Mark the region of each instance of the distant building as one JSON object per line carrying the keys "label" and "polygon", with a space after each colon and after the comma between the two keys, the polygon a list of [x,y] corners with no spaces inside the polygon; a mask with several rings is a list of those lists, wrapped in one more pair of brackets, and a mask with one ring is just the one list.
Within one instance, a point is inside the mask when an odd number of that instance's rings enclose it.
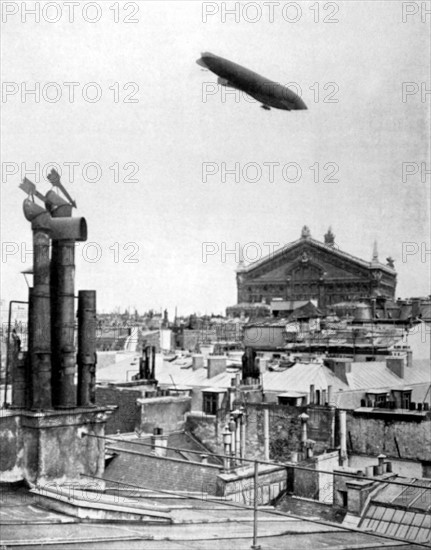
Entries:
{"label": "distant building", "polygon": [[385,265],[378,260],[377,247],[375,243],[371,262],[363,260],[340,250],[336,244],[330,228],[324,237],[324,243],[312,238],[308,226],[303,227],[300,239],[286,245],[268,256],[246,266],[241,261],[237,269],[237,304],[264,303],[273,305],[274,301],[315,301],[320,309],[342,302],[370,300],[382,301],[395,299],[396,277],[397,277],[392,258],[388,257]]}

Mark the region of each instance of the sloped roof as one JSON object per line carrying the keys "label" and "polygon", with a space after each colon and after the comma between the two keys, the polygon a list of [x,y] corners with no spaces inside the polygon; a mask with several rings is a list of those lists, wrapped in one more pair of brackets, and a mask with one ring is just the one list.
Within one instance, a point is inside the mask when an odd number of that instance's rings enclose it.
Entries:
{"label": "sloped roof", "polygon": [[[401,478],[400,480],[411,483],[410,487],[381,484],[381,490],[374,494],[364,512],[358,527],[367,530],[417,542],[429,542],[431,535],[431,481],[426,479],[415,479]],[[428,488],[417,488],[420,486],[428,486]]]}
{"label": "sloped roof", "polygon": [[[189,432],[182,431],[172,432],[167,434],[167,446],[169,447],[166,452],[167,457],[197,462],[201,462],[201,454],[209,454],[212,452],[193,437]],[[109,436],[112,438],[106,442],[107,448],[115,448],[118,453],[120,448],[134,451],[151,456],[153,452],[151,445],[151,435],[146,435],[139,437],[132,434],[121,434],[117,436]],[[212,456],[208,456],[209,463],[218,465],[221,464],[221,459]],[[111,440],[115,438],[118,442]],[[174,448],[179,450],[173,450]]]}
{"label": "sloped roof", "polygon": [[303,306],[307,304],[308,302],[307,300],[301,301],[285,301],[279,300],[281,301],[271,301],[271,310],[276,311],[294,311],[294,310]]}
{"label": "sloped roof", "polygon": [[[309,392],[309,388],[312,383],[317,388],[327,389],[328,385],[333,385],[334,392],[343,389],[349,389],[345,383],[334,375],[330,369],[321,364],[315,363],[298,363],[293,366],[283,371],[267,371],[262,374],[263,385],[264,391],[278,392],[291,391]],[[171,375],[177,385],[186,385],[194,387],[206,388],[210,386],[213,388],[222,388],[226,389],[231,386],[231,381],[235,376],[235,372],[229,372],[225,371],[211,378],[207,378],[207,369],[203,368],[195,370],[189,370],[179,369],[170,364],[167,368],[160,369],[156,376],[160,384],[167,384],[172,385]]]}
{"label": "sloped roof", "polygon": [[386,366],[386,362],[360,362],[352,363],[351,368],[351,372],[346,374],[347,381],[350,389],[354,390],[376,388],[386,388],[390,389],[413,384],[431,382],[430,375],[430,371],[427,365],[426,361],[414,363],[414,367],[404,367],[404,378],[399,377],[395,374]]}
{"label": "sloped roof", "polygon": [[401,378],[397,376],[386,366],[386,362],[359,362],[351,364],[351,372],[345,374],[348,382],[349,388],[353,390],[360,389],[381,388],[389,386],[396,386],[400,384]]}
{"label": "sloped roof", "polygon": [[344,390],[349,388],[344,382],[334,375],[332,371],[324,365],[317,363],[298,363],[293,366],[283,371],[267,371],[262,375],[264,391],[270,391],[279,393],[285,391],[295,391],[307,393],[309,392],[310,385],[314,385],[316,389],[320,388],[325,389],[331,384],[334,391]]}
{"label": "sloped roof", "polygon": [[335,255],[346,260],[353,262],[367,268],[375,267],[392,274],[396,273],[395,269],[379,262],[368,262],[350,254],[329,245],[323,243],[311,237],[304,238],[302,237],[287,244],[281,248],[246,266],[241,266],[237,271],[242,273],[252,271],[257,267],[284,255],[287,252],[299,245],[307,243],[321,250],[329,251]]}
{"label": "sloped roof", "polygon": [[309,300],[307,303],[295,309],[291,314],[288,319],[290,321],[300,319],[321,317],[322,315],[321,311]]}

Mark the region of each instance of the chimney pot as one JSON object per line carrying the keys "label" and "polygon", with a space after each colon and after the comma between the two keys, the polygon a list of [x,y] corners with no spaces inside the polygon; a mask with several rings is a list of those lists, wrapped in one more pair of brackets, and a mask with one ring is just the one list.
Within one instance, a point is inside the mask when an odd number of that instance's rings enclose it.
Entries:
{"label": "chimney pot", "polygon": [[153,428],[153,435],[151,436],[151,440],[152,448],[153,452],[156,456],[165,457],[167,453],[167,449],[168,437],[167,435],[163,435],[163,428]]}

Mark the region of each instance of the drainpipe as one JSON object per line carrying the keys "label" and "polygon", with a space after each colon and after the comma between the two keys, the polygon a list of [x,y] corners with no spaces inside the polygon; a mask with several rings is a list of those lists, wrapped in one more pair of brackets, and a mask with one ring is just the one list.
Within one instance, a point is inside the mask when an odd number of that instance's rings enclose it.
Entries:
{"label": "drainpipe", "polygon": [[236,454],[237,464],[239,464],[241,460],[242,456],[241,455],[241,431],[240,420],[239,415],[236,419],[236,424],[235,437],[236,441],[235,442]]}
{"label": "drainpipe", "polygon": [[30,367],[31,373],[31,384],[32,388],[30,406],[36,410],[52,409],[51,394],[51,345],[50,322],[50,263],[49,254],[51,229],[50,225],[51,217],[47,211],[29,199],[25,199],[23,204],[24,214],[27,220],[30,221],[33,234],[33,282],[31,315],[29,319],[31,347]]}
{"label": "drainpipe", "polygon": [[33,392],[32,379],[32,364],[33,342],[33,312],[34,303],[33,296],[33,289],[31,286],[29,289],[28,317],[27,338],[26,374],[26,385],[25,398],[26,408],[30,408],[32,404],[32,396]]}
{"label": "drainpipe", "polygon": [[236,441],[236,423],[232,416],[230,418],[228,427],[232,435],[231,440],[231,453],[233,460],[233,464],[235,464],[235,457],[237,456]]}
{"label": "drainpipe", "polygon": [[347,456],[346,433],[346,411],[339,410],[340,442],[340,465],[343,467],[347,466]]}
{"label": "drainpipe", "polygon": [[[10,368],[11,356],[10,342],[11,336],[11,327],[12,309],[12,305],[16,303],[24,304],[28,304],[28,302],[21,301],[15,300],[9,301],[8,322],[7,329],[6,352],[5,384],[4,395],[4,399],[3,406],[5,409],[8,405],[7,401],[8,387],[8,383],[10,372],[12,371],[11,377],[12,395],[12,406],[16,406],[16,408],[25,408],[25,391],[24,394],[24,405],[22,406],[18,405],[14,403],[13,393],[14,375],[14,367]],[[27,346],[29,350],[28,343],[28,328],[27,330]],[[27,386],[24,380],[24,387],[26,390]]]}
{"label": "drainpipe", "polygon": [[81,290],[78,294],[78,352],[77,356],[78,370],[78,389],[77,396],[78,406],[88,406],[95,405],[96,400],[95,391],[96,369],[97,356],[96,351],[96,292],[91,290]]}
{"label": "drainpipe", "polygon": [[155,372],[156,354],[156,350],[155,346],[152,346],[151,349],[151,375],[150,377],[153,381],[155,378]]}
{"label": "drainpipe", "polygon": [[244,459],[245,457],[245,450],[246,434],[245,415],[245,411],[244,407],[240,407],[241,414],[240,418],[241,436],[241,458]]}
{"label": "drainpipe", "polygon": [[269,411],[266,407],[264,410],[264,459],[265,461],[269,461],[270,450],[269,439]]}

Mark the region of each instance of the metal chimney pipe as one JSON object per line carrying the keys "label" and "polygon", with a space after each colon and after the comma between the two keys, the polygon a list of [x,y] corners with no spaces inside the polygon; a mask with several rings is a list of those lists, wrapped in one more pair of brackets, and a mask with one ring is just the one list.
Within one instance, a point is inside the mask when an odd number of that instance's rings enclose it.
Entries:
{"label": "metal chimney pipe", "polygon": [[340,410],[339,413],[340,447],[340,465],[343,467],[347,466],[347,458],[348,460],[347,451],[347,447],[346,434],[347,430],[346,425],[346,411]]}
{"label": "metal chimney pipe", "polygon": [[77,356],[78,370],[78,385],[77,398],[78,406],[88,406],[95,405],[96,399],[95,390],[97,357],[96,348],[96,292],[92,290],[80,290],[78,294],[78,352]]}
{"label": "metal chimney pipe", "polygon": [[33,296],[33,288],[29,287],[28,312],[27,342],[26,372],[26,387],[25,398],[26,408],[30,408],[32,404],[32,395],[33,391],[32,386],[32,364],[33,342],[33,309],[34,305]]}
{"label": "metal chimney pipe", "polygon": [[141,381],[144,377],[144,359],[145,358],[141,357],[139,359],[139,378]]}
{"label": "metal chimney pipe", "polygon": [[[52,376],[53,402],[54,406],[59,408],[76,406],[75,392],[73,387],[75,363],[74,332],[74,240],[64,241],[56,240],[52,242],[51,277],[50,289],[51,293],[51,331],[52,353]],[[46,194],[46,204],[53,218],[70,218],[72,210],[71,206],[52,190]]]}
{"label": "metal chimney pipe", "polygon": [[[76,357],[74,341],[75,335],[75,303],[74,299],[75,287],[75,240],[85,241],[87,237],[87,230],[85,218],[71,218],[72,206],[54,192],[50,190],[46,195],[46,202],[52,217],[50,222],[52,243],[51,280],[51,315],[52,323],[51,327],[53,378],[53,396],[54,406],[58,408],[72,408],[77,406],[77,394],[74,383]],[[81,397],[85,400],[89,399],[89,395]]]}
{"label": "metal chimney pipe", "polygon": [[33,235],[33,277],[32,304],[29,322],[31,333],[30,337],[31,343],[31,356],[30,360],[32,381],[31,402],[31,408],[39,410],[52,409],[51,396],[51,346],[50,323],[50,261],[49,257],[50,239],[50,216],[47,211],[29,199],[25,199],[23,206],[25,217],[31,224]]}
{"label": "metal chimney pipe", "polygon": [[270,458],[270,451],[269,430],[269,412],[268,408],[265,408],[264,411],[264,460],[269,462]]}
{"label": "metal chimney pipe", "polygon": [[75,243],[72,239],[64,241],[53,241],[51,269],[52,323],[53,373],[53,396],[54,406],[60,408],[71,408],[76,406],[76,394],[74,385],[75,365],[75,351],[74,340],[75,320],[74,283],[75,261]]}
{"label": "metal chimney pipe", "polygon": [[151,351],[151,359],[152,363],[151,370],[151,377],[150,375],[151,380],[154,380],[155,378],[155,370],[156,354],[156,350],[155,346],[152,346]]}
{"label": "metal chimney pipe", "polygon": [[299,419],[301,420],[301,450],[304,451],[306,447],[307,439],[307,422],[310,416],[305,413],[301,413],[303,414],[299,415]]}

